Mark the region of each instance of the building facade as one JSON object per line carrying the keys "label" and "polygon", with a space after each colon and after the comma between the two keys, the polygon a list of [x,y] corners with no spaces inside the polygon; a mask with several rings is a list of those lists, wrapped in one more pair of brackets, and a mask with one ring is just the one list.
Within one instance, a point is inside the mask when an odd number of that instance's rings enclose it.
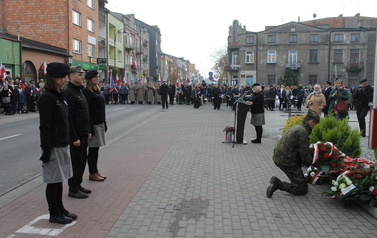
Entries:
{"label": "building facade", "polygon": [[297,75],[299,83],[304,85],[313,84],[323,84],[327,81],[333,81],[337,78],[342,79],[347,86],[357,85],[360,80],[364,78],[372,79],[374,75],[377,18],[362,17],[358,15],[352,17],[329,18],[304,22],[290,22],[282,25],[271,27],[266,27],[266,30],[259,32],[249,32],[235,20],[229,28],[228,45],[228,62],[225,69],[228,73],[228,84],[251,84],[255,82],[270,84],[277,84],[284,75],[287,69],[291,69]]}

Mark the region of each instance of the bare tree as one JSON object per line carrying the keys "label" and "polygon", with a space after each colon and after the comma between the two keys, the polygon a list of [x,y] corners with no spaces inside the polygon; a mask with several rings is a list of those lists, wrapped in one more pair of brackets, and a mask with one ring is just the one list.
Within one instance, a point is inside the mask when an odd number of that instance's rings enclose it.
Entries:
{"label": "bare tree", "polygon": [[225,70],[224,70],[226,65],[228,64],[228,59],[227,46],[222,47],[224,48],[217,49],[211,54],[212,60],[214,64],[213,67],[215,78],[220,82],[227,81],[227,74]]}

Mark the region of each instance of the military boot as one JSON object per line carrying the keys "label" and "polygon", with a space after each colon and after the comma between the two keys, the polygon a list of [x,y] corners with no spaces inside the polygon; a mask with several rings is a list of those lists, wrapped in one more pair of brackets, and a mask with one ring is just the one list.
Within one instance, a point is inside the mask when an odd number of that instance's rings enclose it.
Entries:
{"label": "military boot", "polygon": [[267,190],[266,194],[268,198],[271,198],[273,194],[276,190],[281,189],[282,185],[282,184],[281,180],[274,176],[272,177],[271,177],[270,181],[270,185],[267,189]]}

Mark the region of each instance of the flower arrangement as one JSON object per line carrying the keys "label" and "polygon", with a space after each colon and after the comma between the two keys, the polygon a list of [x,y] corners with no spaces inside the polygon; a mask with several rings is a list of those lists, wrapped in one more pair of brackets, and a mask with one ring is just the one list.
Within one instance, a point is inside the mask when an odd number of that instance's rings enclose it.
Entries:
{"label": "flower arrangement", "polygon": [[362,158],[351,158],[340,151],[330,142],[317,142],[309,146],[313,154],[313,165],[309,167],[307,172],[304,174],[309,183],[315,184],[320,179],[323,174],[327,174],[338,175],[336,179],[332,180],[330,189],[324,192],[324,194],[342,199],[348,205],[356,202],[365,201],[369,201],[369,206],[377,206],[377,171],[375,167],[375,162]]}
{"label": "flower arrangement", "polygon": [[319,142],[312,144],[310,147],[311,151],[313,154],[313,165],[320,168],[323,171],[327,174],[332,173],[337,173],[343,170],[342,165],[342,163],[346,155],[339,150],[330,142]]}
{"label": "flower arrangement", "polygon": [[235,128],[233,127],[228,126],[226,127],[225,127],[223,131],[225,132],[229,132],[234,133],[235,132]]}

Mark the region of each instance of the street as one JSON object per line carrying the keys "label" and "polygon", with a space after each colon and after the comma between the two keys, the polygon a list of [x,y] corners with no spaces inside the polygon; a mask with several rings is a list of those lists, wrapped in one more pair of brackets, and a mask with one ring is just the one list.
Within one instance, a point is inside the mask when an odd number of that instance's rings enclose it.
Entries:
{"label": "street", "polygon": [[[39,160],[41,154],[39,134],[39,113],[29,113],[27,114],[17,114],[13,116],[8,116],[2,115],[0,121],[0,156],[1,171],[0,182],[0,196],[40,175],[42,163]],[[107,105],[106,107],[108,130],[106,134],[107,138],[107,144],[111,144],[119,136],[124,132],[148,119],[152,117],[157,113],[161,111],[160,105],[140,105],[119,104],[115,105]]]}

